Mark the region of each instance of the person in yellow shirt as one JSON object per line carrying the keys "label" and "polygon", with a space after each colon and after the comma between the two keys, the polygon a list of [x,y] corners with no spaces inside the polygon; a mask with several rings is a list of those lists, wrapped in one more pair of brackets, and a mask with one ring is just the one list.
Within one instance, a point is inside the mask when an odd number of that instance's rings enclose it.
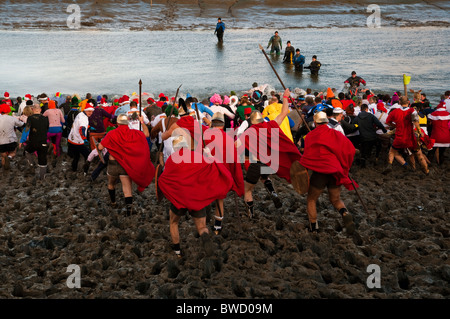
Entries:
{"label": "person in yellow shirt", "polygon": [[79,103],[80,111],[83,112],[85,108],[87,103],[92,97],[91,93],[87,93],[86,96],[86,98]]}
{"label": "person in yellow shirt", "polygon": [[[273,120],[281,113],[282,105],[278,100],[277,96],[273,96],[270,100],[270,101],[268,106],[264,108],[263,113],[262,111],[263,118],[268,118],[271,120]],[[286,116],[280,126],[280,128],[287,137],[292,141],[294,141],[293,138],[290,126],[288,117]]]}

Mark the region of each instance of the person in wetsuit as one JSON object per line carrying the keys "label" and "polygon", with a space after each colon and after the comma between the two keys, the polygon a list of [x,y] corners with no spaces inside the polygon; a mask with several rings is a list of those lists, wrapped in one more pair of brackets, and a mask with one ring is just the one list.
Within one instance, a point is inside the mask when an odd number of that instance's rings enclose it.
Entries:
{"label": "person in wetsuit", "polygon": [[216,34],[219,42],[223,42],[223,37],[225,29],[225,25],[222,21],[220,17],[219,16],[218,20],[214,34]]}
{"label": "person in wetsuit", "polygon": [[321,64],[318,60],[317,62],[317,57],[315,54],[312,58],[312,61],[309,66],[306,66],[305,68],[310,70],[312,76],[313,75],[318,75],[321,65]]}

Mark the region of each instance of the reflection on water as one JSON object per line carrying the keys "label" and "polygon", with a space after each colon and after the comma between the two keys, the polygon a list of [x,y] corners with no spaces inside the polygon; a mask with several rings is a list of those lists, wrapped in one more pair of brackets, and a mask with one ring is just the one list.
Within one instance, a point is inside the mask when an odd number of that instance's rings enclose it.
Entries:
{"label": "reflection on water", "polygon": [[[190,93],[202,98],[215,93],[228,93],[233,90],[239,94],[250,89],[253,82],[260,84],[267,83],[278,91],[282,88],[276,76],[258,46],[271,36],[272,30],[228,30],[223,43],[219,43],[210,31],[155,31],[123,32],[51,31],[0,31],[0,37],[3,47],[9,50],[0,50],[0,89],[10,92],[12,96],[60,92],[64,94],[78,93],[83,96],[88,92],[95,94],[130,94],[137,91],[139,78],[143,80],[143,92],[173,94],[181,82],[180,96]],[[283,63],[284,49],[280,55],[267,54],[286,87],[326,91],[327,87],[341,88],[353,69],[366,80],[369,88],[382,93],[392,93],[397,90],[403,90],[402,74],[411,75],[410,89],[422,89],[436,106],[440,95],[447,89],[450,76],[450,62],[448,49],[442,42],[450,37],[450,28],[427,28],[333,29],[303,29],[300,36],[296,29],[280,29],[280,34],[300,48],[309,66],[312,55],[317,55],[322,64],[319,77],[311,77],[309,69],[305,69],[302,74],[296,72],[293,66]],[[350,46],[346,44],[349,39],[353,39]]]}

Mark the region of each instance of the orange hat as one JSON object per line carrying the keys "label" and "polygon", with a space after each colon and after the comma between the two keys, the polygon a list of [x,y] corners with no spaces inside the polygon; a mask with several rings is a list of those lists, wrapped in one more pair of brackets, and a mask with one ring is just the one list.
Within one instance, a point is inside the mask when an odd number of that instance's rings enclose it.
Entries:
{"label": "orange hat", "polygon": [[329,88],[327,89],[327,93],[326,95],[327,99],[331,98],[335,96],[331,88]]}
{"label": "orange hat", "polygon": [[332,99],[331,101],[331,105],[335,108],[343,108],[343,104],[337,99]]}
{"label": "orange hat", "polygon": [[56,104],[55,101],[51,100],[49,100],[48,104],[48,108],[50,109],[54,109],[56,108]]}

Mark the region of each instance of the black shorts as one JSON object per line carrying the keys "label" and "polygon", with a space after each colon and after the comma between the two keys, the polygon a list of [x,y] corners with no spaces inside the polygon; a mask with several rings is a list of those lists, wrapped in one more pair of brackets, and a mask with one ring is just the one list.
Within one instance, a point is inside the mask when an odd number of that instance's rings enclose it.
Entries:
{"label": "black shorts", "polygon": [[336,179],[330,174],[326,174],[320,173],[313,171],[313,172],[310,178],[310,185],[318,189],[324,189],[325,187],[330,188],[338,188],[341,186],[336,185]]}
{"label": "black shorts", "polygon": [[264,167],[268,167],[268,166],[259,161],[255,163],[250,163],[246,174],[245,181],[251,184],[256,184],[260,178],[264,179],[264,180],[268,178],[269,174],[261,174],[261,168]]}
{"label": "black shorts", "polygon": [[183,216],[189,211],[189,212],[190,215],[195,218],[201,218],[206,217],[206,209],[204,208],[198,211],[190,211],[187,208],[185,208],[177,209],[171,202],[170,206],[170,210],[176,215],[179,216]]}
{"label": "black shorts", "polygon": [[4,144],[0,145],[0,153],[11,152],[15,151],[17,146],[17,142],[11,142],[13,143]]}
{"label": "black shorts", "polygon": [[114,177],[127,176],[129,176],[128,175],[125,169],[115,160],[109,160],[108,162],[107,171],[107,175]]}
{"label": "black shorts", "polygon": [[35,152],[37,152],[38,156],[38,164],[41,166],[46,166],[47,164],[47,157],[48,145],[46,144],[32,144],[28,142],[26,146],[25,147],[25,151],[31,154]]}

